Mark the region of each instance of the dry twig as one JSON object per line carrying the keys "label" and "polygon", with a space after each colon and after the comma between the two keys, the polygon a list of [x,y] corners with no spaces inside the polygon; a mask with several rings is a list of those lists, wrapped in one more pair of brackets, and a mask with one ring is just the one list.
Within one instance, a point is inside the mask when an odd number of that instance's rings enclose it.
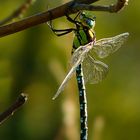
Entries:
{"label": "dry twig", "polygon": [[18,110],[27,100],[27,95],[23,93],[21,94],[20,94],[16,101],[6,110],[2,113],[0,115],[0,125],[12,115],[13,115],[16,110],[17,112],[17,108]]}
{"label": "dry twig", "polygon": [[10,15],[6,18],[4,20],[0,21],[0,26],[5,24],[13,20],[13,19],[21,17],[28,9],[31,5],[34,1],[35,3],[35,0],[26,0],[26,2],[25,2],[19,7]]}

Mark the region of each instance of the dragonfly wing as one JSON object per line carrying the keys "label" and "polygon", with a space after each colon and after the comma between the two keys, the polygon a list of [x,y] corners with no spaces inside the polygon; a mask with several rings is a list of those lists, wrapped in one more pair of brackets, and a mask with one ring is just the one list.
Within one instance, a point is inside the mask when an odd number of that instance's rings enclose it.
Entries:
{"label": "dragonfly wing", "polygon": [[91,50],[93,46],[93,42],[91,42],[83,46],[81,46],[77,49],[75,51],[72,56],[72,58],[71,63],[74,64],[79,60],[81,60],[82,61],[85,57],[87,53]]}
{"label": "dragonfly wing", "polygon": [[82,46],[75,50],[74,54],[73,52],[72,61],[72,67],[63,81],[57,91],[53,98],[52,97],[53,100],[57,98],[57,97],[63,90],[69,80],[72,76],[76,69],[79,64],[82,63],[83,59],[86,57],[87,53],[91,48],[93,45],[90,43],[84,46]]}
{"label": "dragonfly wing", "polygon": [[96,42],[93,46],[93,49],[92,50],[97,54],[99,58],[104,58],[118,50],[124,43],[127,39],[129,35],[129,33],[125,32],[127,33],[123,33],[119,35],[112,37],[108,38],[104,38],[97,41]]}
{"label": "dragonfly wing", "polygon": [[85,83],[88,82],[92,84],[96,84],[102,81],[106,76],[108,72],[108,66],[102,62],[94,59],[89,55],[89,56],[85,58],[82,64],[83,65],[82,69],[83,68],[84,77]]}
{"label": "dragonfly wing", "polygon": [[67,82],[69,81],[73,74],[76,70],[77,66],[80,64],[80,60],[78,60],[72,67],[63,81],[57,91],[53,98],[52,97],[53,100],[57,98],[59,94],[63,91],[65,86],[66,86]]}

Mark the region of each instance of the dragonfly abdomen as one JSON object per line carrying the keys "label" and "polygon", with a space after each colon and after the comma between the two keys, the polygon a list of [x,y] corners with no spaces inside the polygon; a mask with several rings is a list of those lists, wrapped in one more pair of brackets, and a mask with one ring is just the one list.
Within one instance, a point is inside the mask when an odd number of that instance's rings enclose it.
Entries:
{"label": "dragonfly abdomen", "polygon": [[88,129],[87,124],[87,102],[85,89],[85,85],[84,81],[83,72],[81,64],[77,67],[76,71],[76,75],[77,81],[79,92],[80,108],[80,114],[81,118],[80,116],[81,128],[81,133],[80,131],[81,135],[81,140],[83,140],[83,138],[87,138],[87,133]]}

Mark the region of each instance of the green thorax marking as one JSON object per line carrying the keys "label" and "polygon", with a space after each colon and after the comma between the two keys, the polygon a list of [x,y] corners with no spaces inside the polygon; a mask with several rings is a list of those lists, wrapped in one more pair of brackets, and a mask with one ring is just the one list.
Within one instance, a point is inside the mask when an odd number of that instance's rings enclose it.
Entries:
{"label": "green thorax marking", "polygon": [[90,29],[91,30],[85,29],[84,30],[82,29],[78,31],[75,36],[74,39],[73,45],[76,47],[75,49],[79,47],[80,45],[84,45],[92,41],[94,37],[95,36],[93,31]]}

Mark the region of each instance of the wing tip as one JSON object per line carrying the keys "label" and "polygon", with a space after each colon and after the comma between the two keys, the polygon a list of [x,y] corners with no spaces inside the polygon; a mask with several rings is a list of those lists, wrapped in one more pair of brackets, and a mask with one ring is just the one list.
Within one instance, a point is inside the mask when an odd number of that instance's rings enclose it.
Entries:
{"label": "wing tip", "polygon": [[121,34],[127,38],[129,36],[129,32],[126,32]]}
{"label": "wing tip", "polygon": [[52,99],[53,100],[55,100],[58,96],[58,94],[55,94]]}
{"label": "wing tip", "polygon": [[53,95],[52,100],[55,100],[57,98],[54,96]]}

